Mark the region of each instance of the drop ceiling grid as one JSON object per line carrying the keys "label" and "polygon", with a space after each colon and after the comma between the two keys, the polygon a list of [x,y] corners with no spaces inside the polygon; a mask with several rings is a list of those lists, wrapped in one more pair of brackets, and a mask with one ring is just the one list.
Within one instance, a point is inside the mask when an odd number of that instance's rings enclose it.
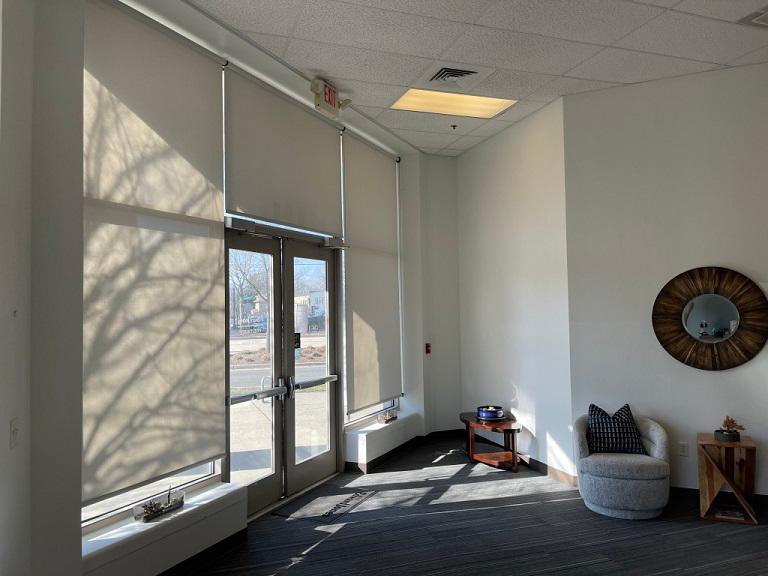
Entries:
{"label": "drop ceiling grid", "polygon": [[[353,106],[415,146],[433,153],[458,154],[564,94],[602,89],[621,84],[647,81],[728,66],[768,61],[768,31],[733,23],[768,4],[768,0],[639,0],[457,0],[203,0],[186,0],[309,77],[321,75],[336,83],[343,95],[352,98]],[[519,100],[511,109],[490,121],[390,110],[389,106],[411,86],[423,86],[423,76],[438,66],[462,64],[492,70],[470,93]]]}

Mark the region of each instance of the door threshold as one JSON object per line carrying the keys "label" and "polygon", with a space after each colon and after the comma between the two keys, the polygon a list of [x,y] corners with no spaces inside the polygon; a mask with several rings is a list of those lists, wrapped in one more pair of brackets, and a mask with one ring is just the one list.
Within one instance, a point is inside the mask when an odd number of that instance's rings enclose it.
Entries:
{"label": "door threshold", "polygon": [[259,518],[272,512],[288,504],[328,481],[339,475],[339,471],[332,474],[305,488],[297,493],[282,499],[254,513],[247,518],[247,523],[251,523]]}

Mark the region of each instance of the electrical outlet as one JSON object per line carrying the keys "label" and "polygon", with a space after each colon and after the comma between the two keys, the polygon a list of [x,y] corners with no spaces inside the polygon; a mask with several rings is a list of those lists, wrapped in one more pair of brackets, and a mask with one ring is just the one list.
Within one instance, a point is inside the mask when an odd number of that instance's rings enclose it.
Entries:
{"label": "electrical outlet", "polygon": [[10,434],[9,441],[10,449],[12,450],[18,446],[20,435],[19,421],[17,417],[10,420]]}
{"label": "electrical outlet", "polygon": [[679,456],[682,457],[688,457],[689,455],[689,444],[686,442],[679,442]]}

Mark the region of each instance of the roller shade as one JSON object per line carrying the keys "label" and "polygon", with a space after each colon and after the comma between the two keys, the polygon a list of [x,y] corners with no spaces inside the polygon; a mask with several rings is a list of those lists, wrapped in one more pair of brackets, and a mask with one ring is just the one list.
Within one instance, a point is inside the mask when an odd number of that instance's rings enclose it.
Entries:
{"label": "roller shade", "polygon": [[226,452],[225,403],[225,303],[221,133],[221,66],[194,49],[114,5],[93,0],[86,4],[84,92],[84,281],[83,502],[89,502],[222,455]]}
{"label": "roller shade", "polygon": [[306,108],[277,94],[272,90],[228,68],[226,72],[225,92],[227,180],[226,199],[228,212],[248,215],[274,223],[284,224],[341,237],[340,152],[339,130]]}
{"label": "roller shade", "polygon": [[399,296],[398,229],[396,167],[393,159],[354,137],[344,135],[344,176],[346,240],[348,247],[345,253],[347,329],[347,411],[352,412],[400,396],[402,388],[401,377],[401,341]]}

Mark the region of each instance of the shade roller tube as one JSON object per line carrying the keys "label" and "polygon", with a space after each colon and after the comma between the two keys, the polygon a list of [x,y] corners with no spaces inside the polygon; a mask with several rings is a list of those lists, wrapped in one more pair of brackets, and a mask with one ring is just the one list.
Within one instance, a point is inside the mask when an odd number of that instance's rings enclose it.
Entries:
{"label": "shade roller tube", "polygon": [[226,452],[225,375],[225,317],[221,69],[216,63],[192,48],[109,3],[91,0],[86,4],[84,94],[84,276],[83,501],[87,503],[219,456]]}
{"label": "shade roller tube", "polygon": [[398,263],[398,213],[396,167],[393,159],[359,139],[345,134],[343,140],[344,159],[345,239],[348,248],[345,255],[347,332],[347,412],[350,413],[400,396],[402,388],[401,375],[401,342]]}
{"label": "shade roller tube", "polygon": [[243,214],[263,220],[341,237],[340,146],[338,129],[304,106],[290,101],[273,90],[231,69],[225,71],[226,195],[227,212],[234,214]]}

